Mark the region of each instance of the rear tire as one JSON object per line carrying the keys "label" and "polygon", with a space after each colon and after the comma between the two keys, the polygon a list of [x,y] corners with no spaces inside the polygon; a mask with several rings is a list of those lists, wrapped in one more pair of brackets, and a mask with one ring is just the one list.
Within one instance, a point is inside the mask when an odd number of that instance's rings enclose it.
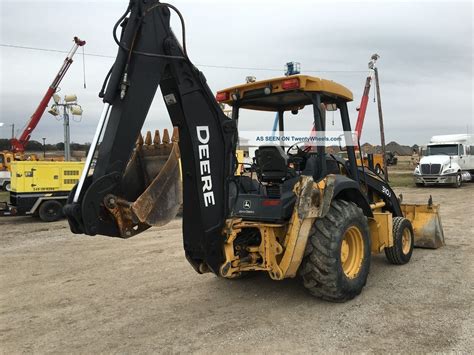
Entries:
{"label": "rear tire", "polygon": [[11,190],[11,183],[9,182],[5,182],[3,186],[4,191],[10,192]]}
{"label": "rear tire", "polygon": [[358,296],[366,283],[370,267],[371,243],[367,218],[359,207],[353,203],[342,200],[334,200],[326,216],[316,220],[312,227],[302,263],[298,272],[302,278],[304,285],[312,295],[332,302],[344,302]]}
{"label": "rear tire", "polygon": [[47,222],[53,222],[58,220],[63,216],[62,209],[63,207],[61,203],[55,200],[47,200],[42,203],[39,208],[39,216],[42,221]]}
{"label": "rear tire", "polygon": [[411,222],[407,219],[403,217],[393,217],[393,236],[394,246],[384,249],[386,256],[390,263],[398,265],[407,264],[410,260],[412,255],[414,244],[414,234]]}

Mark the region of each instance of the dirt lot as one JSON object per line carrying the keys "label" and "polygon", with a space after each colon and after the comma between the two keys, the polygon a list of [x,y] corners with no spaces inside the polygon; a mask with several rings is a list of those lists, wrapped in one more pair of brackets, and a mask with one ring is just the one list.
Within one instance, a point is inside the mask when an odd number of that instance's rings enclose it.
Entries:
{"label": "dirt lot", "polygon": [[473,304],[474,300],[474,237],[472,213],[473,207],[474,183],[460,189],[446,188],[421,189],[399,188],[407,202],[425,202],[431,193],[435,202],[443,203],[442,214],[447,246],[436,251],[416,249],[410,264],[399,267],[389,265],[382,254],[374,258],[367,286],[359,297],[345,304],[332,304],[312,298],[296,280],[272,281],[263,274],[251,279],[232,281],[220,279],[210,274],[197,275],[185,259],[181,243],[181,220],[176,220],[164,228],[151,230],[130,240],[96,237],[72,236],[65,221],[45,225],[30,217],[0,218],[0,351],[4,353],[105,353],[196,352],[204,353],[245,352],[255,353],[268,352],[408,352],[458,351],[469,354],[474,348]]}

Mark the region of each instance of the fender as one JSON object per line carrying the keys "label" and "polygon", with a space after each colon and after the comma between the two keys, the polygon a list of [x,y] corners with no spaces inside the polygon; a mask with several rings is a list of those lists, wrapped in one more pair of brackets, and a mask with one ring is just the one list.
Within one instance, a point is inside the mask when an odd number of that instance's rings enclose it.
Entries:
{"label": "fender", "polygon": [[352,201],[358,205],[362,209],[364,213],[367,217],[374,217],[369,203],[366,198],[362,193],[357,182],[345,176],[341,175],[335,175],[333,199],[342,199],[348,201]]}

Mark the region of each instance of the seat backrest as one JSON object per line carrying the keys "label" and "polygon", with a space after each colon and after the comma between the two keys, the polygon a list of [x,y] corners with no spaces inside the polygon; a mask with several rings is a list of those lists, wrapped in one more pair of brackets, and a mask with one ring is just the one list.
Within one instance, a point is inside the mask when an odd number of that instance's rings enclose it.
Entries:
{"label": "seat backrest", "polygon": [[[317,158],[315,154],[307,159],[306,163],[305,168],[302,172],[303,175],[307,175],[312,176],[315,181],[322,178],[320,169],[318,169]],[[340,169],[338,163],[335,159],[328,155],[326,155],[326,174],[340,174]]]}
{"label": "seat backrest", "polygon": [[267,145],[265,146],[260,146],[258,150],[255,153],[256,161],[258,169],[257,174],[260,181],[267,182],[280,182],[284,180],[287,176],[288,172],[288,159],[286,154],[281,146],[275,145]]}

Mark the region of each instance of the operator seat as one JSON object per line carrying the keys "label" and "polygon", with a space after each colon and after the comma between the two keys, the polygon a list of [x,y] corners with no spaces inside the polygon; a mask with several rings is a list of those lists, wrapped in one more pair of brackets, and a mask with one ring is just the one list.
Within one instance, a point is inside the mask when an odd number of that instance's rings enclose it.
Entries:
{"label": "operator seat", "polygon": [[257,174],[259,181],[271,183],[280,183],[284,181],[288,175],[288,158],[282,147],[277,145],[265,145],[260,147],[255,153],[257,168]]}
{"label": "operator seat", "polygon": [[[318,168],[317,159],[317,155],[313,155],[307,159],[305,168],[302,173],[303,175],[312,176],[314,181],[318,181],[324,176],[321,176],[322,172]],[[341,173],[338,161],[330,154],[325,154],[326,166],[326,170],[325,174],[339,174]]]}

